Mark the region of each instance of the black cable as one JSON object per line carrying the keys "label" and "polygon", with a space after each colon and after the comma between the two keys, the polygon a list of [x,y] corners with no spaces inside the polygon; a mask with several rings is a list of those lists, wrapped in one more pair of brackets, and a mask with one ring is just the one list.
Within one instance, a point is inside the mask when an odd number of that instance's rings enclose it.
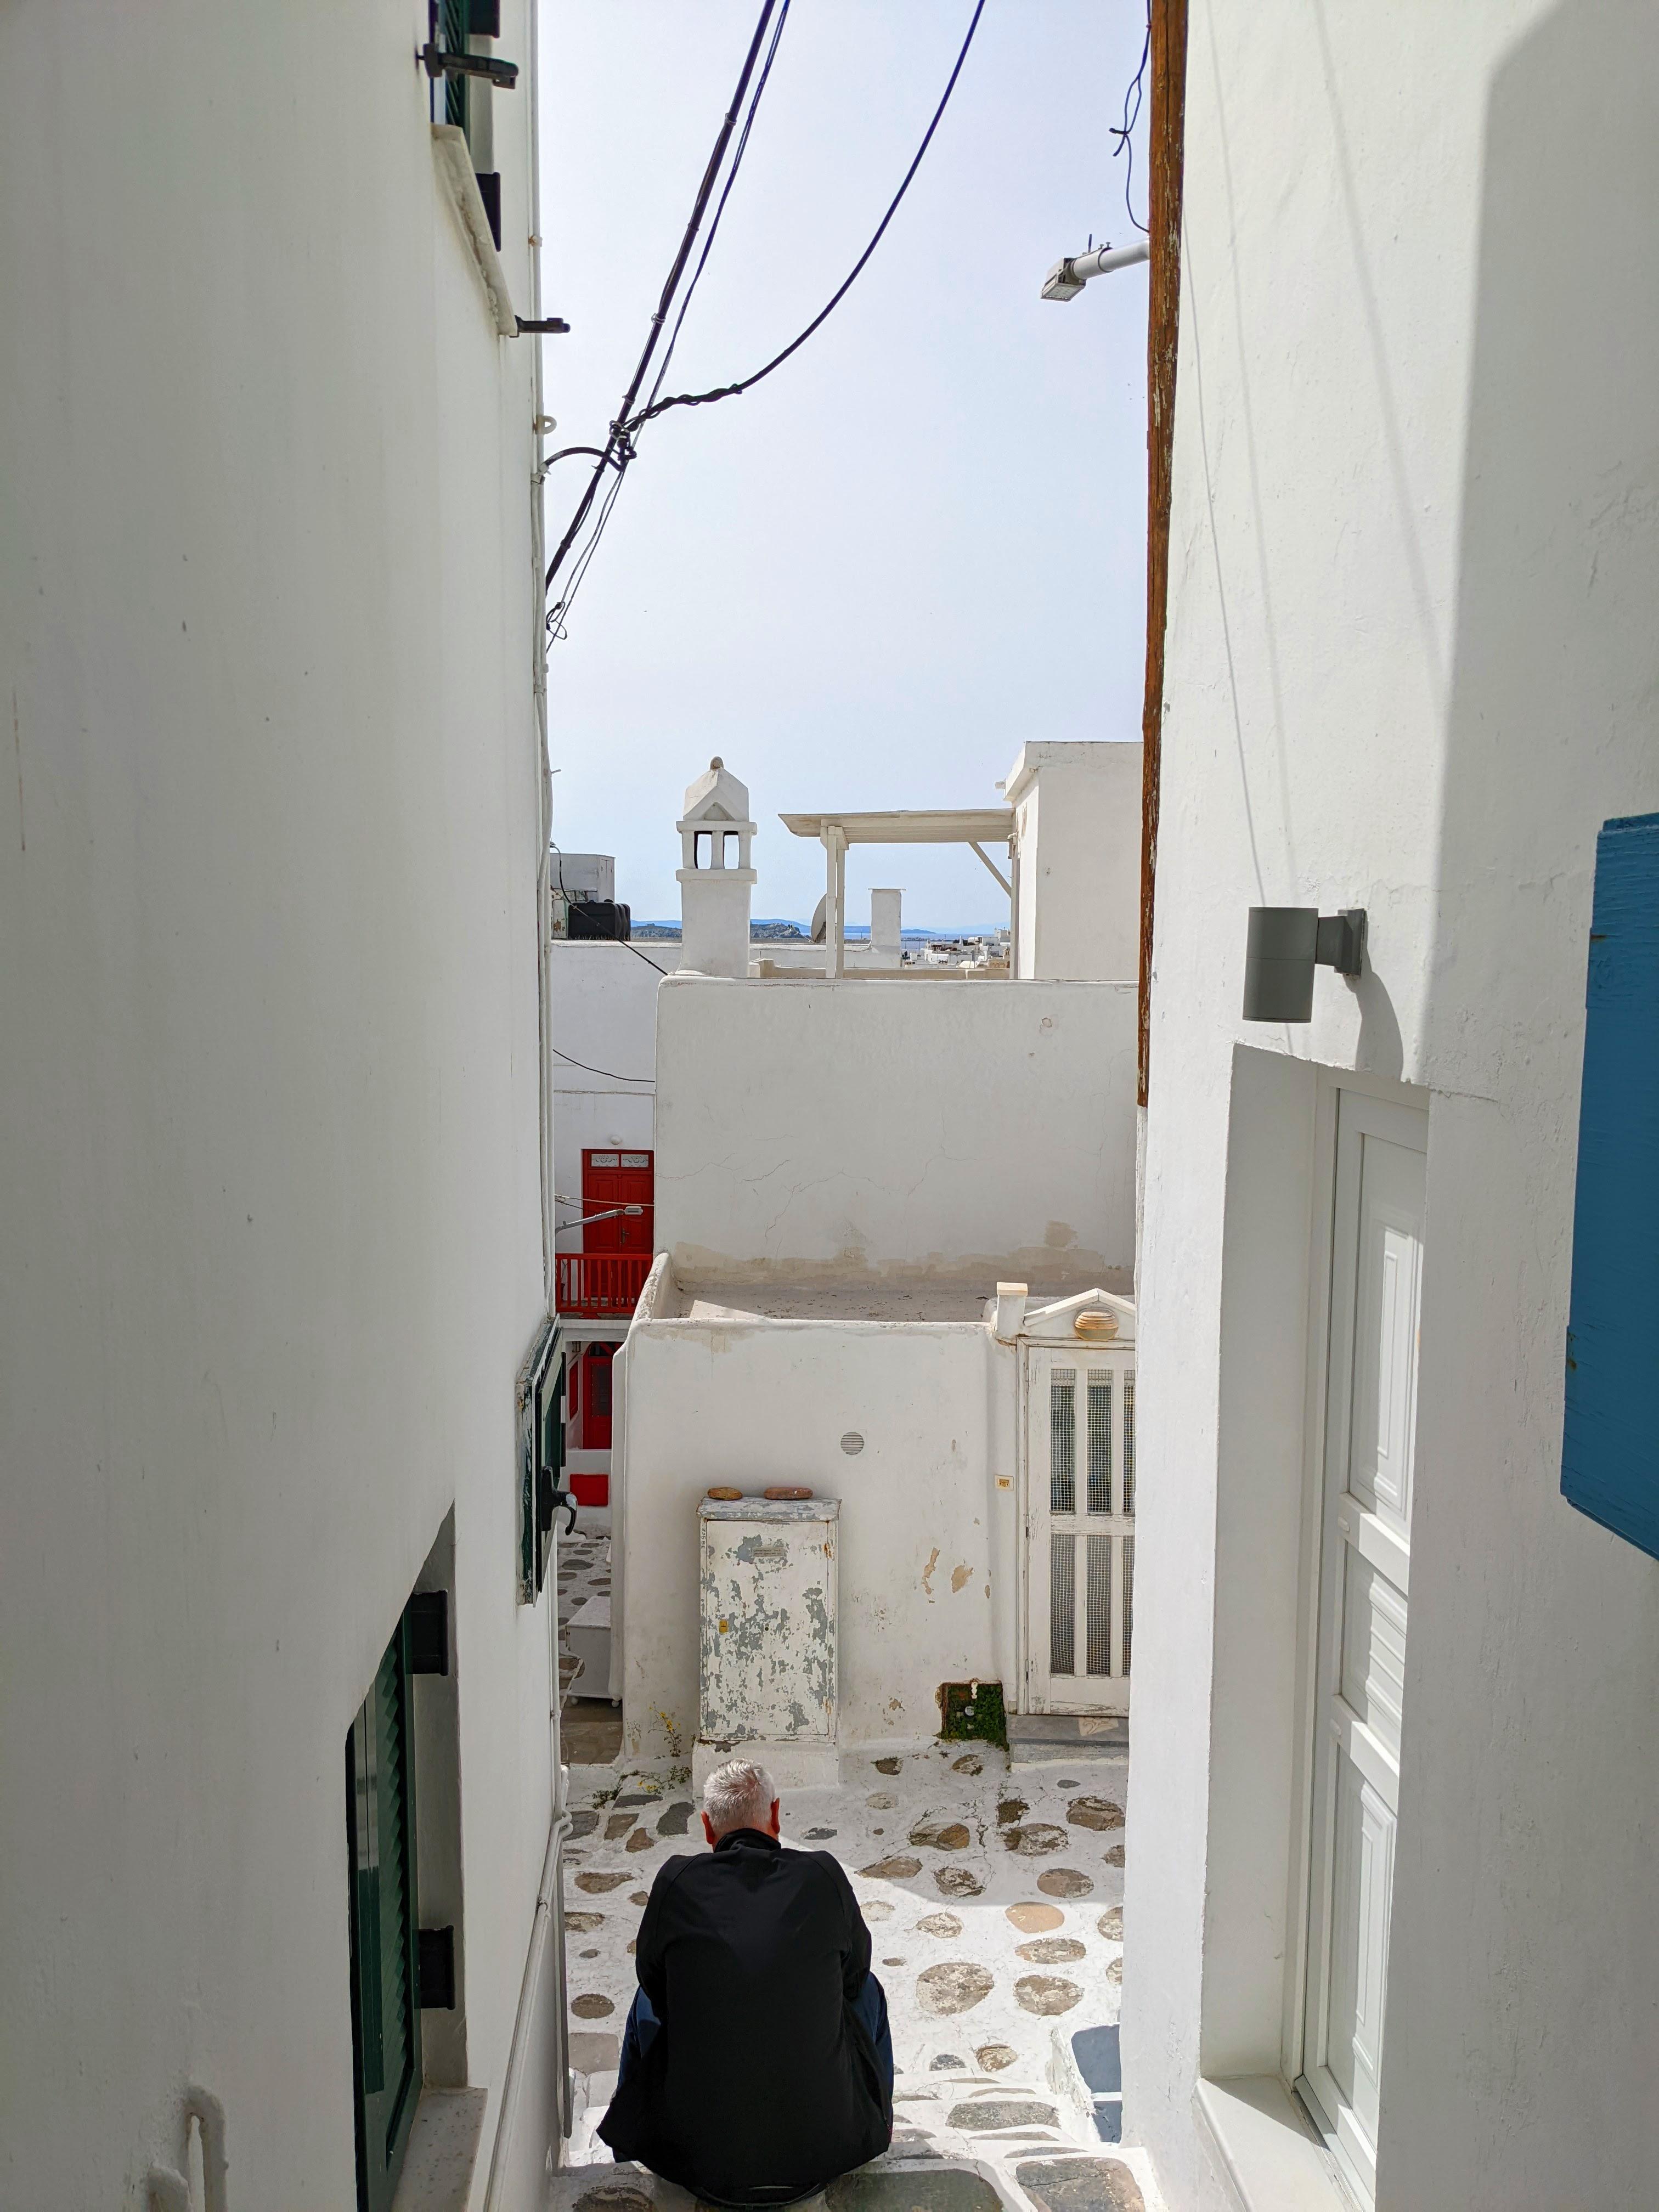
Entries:
{"label": "black cable", "polygon": [[787,347],[753,374],[734,384],[696,394],[682,394],[653,403],[635,416],[623,419],[622,428],[630,438],[647,422],[676,407],[701,405],[746,392],[786,362],[815,333],[847,294],[874,252],[915,175],[949,102],[974,38],[986,1],[978,0],[962,46],[943,94],[908,169],[868,245],[841,286],[813,320]]}
{"label": "black cable", "polygon": [[[562,852],[555,841],[550,840],[550,848],[556,858],[559,890],[561,895],[568,900],[569,895],[564,884],[562,874]],[[628,939],[591,941],[617,941],[623,943],[629,950],[662,975],[666,975],[669,972],[641,951]],[[619,1077],[615,1079],[629,1081],[653,1081],[655,1079],[636,1079],[629,1077]],[[606,1070],[588,1070],[594,1073],[609,1073]],[[575,1062],[579,1066],[583,1063]]]}
{"label": "black cable", "polygon": [[1145,235],[1148,227],[1135,216],[1131,198],[1133,159],[1133,131],[1140,116],[1144,91],[1144,82],[1150,55],[1151,3],[1148,0],[1146,32],[1142,54],[1137,71],[1124,95],[1122,127],[1109,126],[1109,134],[1119,142],[1113,150],[1113,160],[1120,154],[1127,154],[1125,187],[1125,204],[1130,220]]}
{"label": "black cable", "polygon": [[760,46],[778,0],[764,0],[732,98],[724,117],[678,250],[661,293],[643,349],[613,423],[604,456],[599,460],[588,486],[549,567],[544,585],[549,588],[592,509],[601,477],[615,459],[623,465],[632,457],[631,441],[623,427],[646,375],[707,207],[758,55]]}
{"label": "black cable", "polygon": [[792,1],[782,0],[767,55],[755,88],[720,199],[695,270],[681,306],[647,404],[656,402],[673,356],[685,316],[713,247],[729,198],[745,153],[755,118],[769,76]]}
{"label": "black cable", "polygon": [[653,967],[659,974],[666,976],[670,972],[651,959],[628,939],[617,940],[623,943],[647,964]]}
{"label": "black cable", "polygon": [[[661,390],[690,301],[707,263],[747,146],[759,103],[768,81],[792,1],[782,0],[768,50],[698,262],[680,307],[650,398],[653,403]],[[559,641],[567,637],[566,620],[593,558],[614,507],[623,473],[635,454],[632,441],[624,428],[615,447],[602,450],[602,461],[617,472],[590,536],[578,556],[572,581],[545,617],[550,642]]]}
{"label": "black cable", "polygon": [[555,1057],[568,1064],[610,1079],[635,1084],[654,1085],[654,1077],[637,1078],[590,1066],[555,1048],[549,1047]]}

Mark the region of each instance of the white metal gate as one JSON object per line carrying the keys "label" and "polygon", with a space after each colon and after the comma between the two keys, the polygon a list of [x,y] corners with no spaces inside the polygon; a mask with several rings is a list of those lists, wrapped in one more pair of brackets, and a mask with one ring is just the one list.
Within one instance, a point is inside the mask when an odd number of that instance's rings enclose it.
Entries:
{"label": "white metal gate", "polygon": [[1038,1712],[1127,1712],[1133,1630],[1134,1528],[1134,1353],[1132,1346],[1091,1346],[1080,1342],[1073,1350],[1028,1345],[1025,1351],[1025,1710]]}

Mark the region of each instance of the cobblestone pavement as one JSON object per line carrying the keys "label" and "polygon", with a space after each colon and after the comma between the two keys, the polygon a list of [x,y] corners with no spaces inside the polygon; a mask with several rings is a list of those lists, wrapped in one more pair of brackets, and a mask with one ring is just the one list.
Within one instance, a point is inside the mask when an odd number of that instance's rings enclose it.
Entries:
{"label": "cobblestone pavement", "polygon": [[589,1597],[611,1592],[610,1537],[577,1534],[560,1536],[557,1547],[557,1591],[561,1702],[567,1705],[573,1697],[605,1697],[607,1685],[590,1683],[579,1676],[579,1663],[568,1649],[568,1631],[570,1620]]}
{"label": "cobblestone pavement", "polygon": [[[848,1870],[872,1936],[874,1966],[887,1993],[896,2065],[895,2158],[1032,2158],[1039,2143],[1105,2154],[1071,2048],[1077,2031],[1115,2027],[1121,1973],[1123,1828],[1127,1759],[1009,1769],[1005,1753],[991,1747],[933,1744],[842,1754],[839,1787],[786,1792],[781,1810],[786,1844],[832,1850]],[[635,1989],[633,1942],[654,1872],[669,1853],[703,1848],[687,1769],[665,1764],[571,1770],[571,1800],[577,1832],[568,1849],[565,1887],[574,2059],[586,2112],[572,2148],[575,2159],[605,2160],[591,2131],[611,2094],[622,2027]],[[1156,2203],[1140,2154],[1125,2153],[1146,2194],[1123,2203]]]}

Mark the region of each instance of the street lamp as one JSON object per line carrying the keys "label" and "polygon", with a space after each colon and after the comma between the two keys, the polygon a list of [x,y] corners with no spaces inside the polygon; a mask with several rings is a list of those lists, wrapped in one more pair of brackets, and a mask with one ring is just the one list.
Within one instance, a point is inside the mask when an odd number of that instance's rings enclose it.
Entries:
{"label": "street lamp", "polygon": [[[644,1208],[641,1204],[635,1203],[612,1207],[560,1225],[555,1234],[562,1234],[572,1227],[583,1227],[619,1216],[637,1217],[643,1215]],[[568,1204],[580,1202],[561,1199],[559,1202]]]}
{"label": "street lamp", "polygon": [[1109,242],[1080,256],[1066,258],[1054,264],[1042,285],[1041,296],[1044,301],[1069,301],[1093,278],[1149,259],[1149,242],[1144,239],[1123,248],[1113,249]]}

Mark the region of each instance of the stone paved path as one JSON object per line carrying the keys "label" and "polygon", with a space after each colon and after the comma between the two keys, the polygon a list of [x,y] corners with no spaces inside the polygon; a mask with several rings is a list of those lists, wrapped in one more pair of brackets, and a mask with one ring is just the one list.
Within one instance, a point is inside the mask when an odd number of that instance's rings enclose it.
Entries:
{"label": "stone paved path", "polygon": [[557,1547],[557,1599],[559,1622],[560,1684],[562,1704],[568,1704],[573,1697],[605,1697],[608,1685],[590,1683],[579,1678],[579,1663],[569,1650],[567,1633],[569,1620],[590,1596],[611,1593],[610,1538],[578,1533],[568,1535],[561,1534]]}
{"label": "stone paved path", "polygon": [[[1009,2203],[1024,2203],[1008,2161],[1085,2149],[1109,2161],[1070,2052],[1073,2032],[1116,2022],[1121,1970],[1123,1821],[1127,1761],[1009,1769],[1005,1753],[987,1746],[928,1746],[844,1755],[837,1789],[786,1792],[782,1813],[785,1843],[832,1850],[847,1869],[872,1934],[875,1966],[887,1993],[896,2063],[894,2161],[965,2159],[997,2174]],[[578,1832],[568,1850],[565,1887],[574,2058],[586,2118],[579,2120],[573,2158],[606,2160],[591,2132],[610,2094],[623,2022],[635,1985],[632,1945],[653,1873],[668,1853],[692,1848],[697,1824],[686,1770],[659,1765],[572,1770],[571,1799]],[[1143,2194],[1121,2197],[1125,2208],[1157,2203],[1142,2154],[1130,2152],[1121,2171]]]}

